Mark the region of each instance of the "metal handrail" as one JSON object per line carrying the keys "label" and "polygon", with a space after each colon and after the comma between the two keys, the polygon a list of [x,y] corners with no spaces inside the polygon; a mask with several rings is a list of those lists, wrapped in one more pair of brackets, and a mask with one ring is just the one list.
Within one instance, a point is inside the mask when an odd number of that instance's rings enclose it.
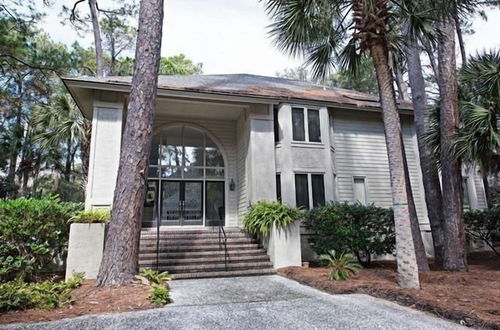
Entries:
{"label": "metal handrail", "polygon": [[222,222],[223,221],[219,220],[218,232],[219,236],[219,249],[222,249],[222,243],[224,247],[225,270],[227,271],[227,265],[229,257],[227,249],[227,236],[222,224]]}

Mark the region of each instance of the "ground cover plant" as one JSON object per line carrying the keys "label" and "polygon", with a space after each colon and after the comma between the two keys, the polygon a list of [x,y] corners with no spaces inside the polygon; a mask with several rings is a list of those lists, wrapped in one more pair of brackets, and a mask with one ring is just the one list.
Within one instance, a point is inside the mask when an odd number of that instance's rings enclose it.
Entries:
{"label": "ground cover plant", "polygon": [[329,278],[331,280],[346,280],[357,273],[362,268],[357,262],[352,254],[346,253],[337,253],[334,249],[325,254],[321,255],[319,259],[324,265],[330,269]]}
{"label": "ground cover plant", "polygon": [[335,202],[322,207],[315,208],[305,213],[305,222],[306,228],[312,232],[311,245],[312,249],[319,255],[327,253],[333,249],[338,253],[350,253],[356,256],[358,262],[364,266],[369,265],[374,255],[390,254],[394,252],[395,246],[394,220],[392,210],[371,205],[363,205],[359,203],[354,204]]}
{"label": "ground cover plant", "polygon": [[72,223],[108,223],[111,217],[111,214],[109,210],[86,210],[79,212],[69,220]]}

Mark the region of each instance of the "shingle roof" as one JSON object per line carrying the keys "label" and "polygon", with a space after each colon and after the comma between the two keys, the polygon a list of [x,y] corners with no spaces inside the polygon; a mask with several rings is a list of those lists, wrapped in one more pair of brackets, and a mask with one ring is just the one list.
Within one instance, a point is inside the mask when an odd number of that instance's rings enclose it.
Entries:
{"label": "shingle roof", "polygon": [[[240,96],[262,97],[283,100],[307,100],[350,105],[360,107],[380,107],[379,99],[377,95],[321,85],[313,83],[282,78],[245,74],[222,74],[218,75],[162,75],[158,77],[158,89],[222,94]],[[125,85],[131,85],[132,76],[110,76],[101,78],[91,77],[65,78],[64,81],[82,81],[98,83]],[[398,105],[403,109],[412,109],[411,102],[401,101]]]}

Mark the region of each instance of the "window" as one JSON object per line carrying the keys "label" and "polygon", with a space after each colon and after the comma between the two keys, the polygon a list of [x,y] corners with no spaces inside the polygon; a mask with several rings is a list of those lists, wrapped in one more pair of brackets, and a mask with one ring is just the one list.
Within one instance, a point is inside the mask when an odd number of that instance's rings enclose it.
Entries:
{"label": "window", "polygon": [[279,127],[278,114],[278,107],[276,104],[273,108],[273,119],[274,133],[274,137],[275,143],[280,141]]}
{"label": "window", "polygon": [[367,204],[366,193],[365,178],[361,177],[354,177],[353,180],[353,185],[354,201],[362,204],[365,205]]}
{"label": "window", "polygon": [[280,174],[277,174],[276,177],[276,189],[277,201],[281,203],[282,202],[281,191],[281,179]]}
{"label": "window", "polygon": [[326,205],[325,204],[325,198],[324,179],[324,175],[312,174],[311,177],[312,192],[313,202],[313,207],[322,206]]}
{"label": "window", "polygon": [[325,205],[324,174],[295,174],[295,182],[296,202],[296,206],[308,209],[319,206]]}
{"label": "window", "polygon": [[296,202],[296,206],[304,208],[309,209],[309,200],[308,183],[308,179],[307,174],[296,174],[295,177]]}
{"label": "window", "polygon": [[470,203],[469,190],[468,181],[468,177],[463,177],[462,179],[463,193],[464,191],[463,200],[463,206],[465,210],[470,210],[471,208]]}
{"label": "window", "polygon": [[320,121],[319,110],[315,109],[307,109],[303,108],[293,107],[292,110],[292,117],[293,139],[295,141],[321,142]]}
{"label": "window", "polygon": [[304,109],[300,108],[292,108],[292,114],[293,136],[293,140],[298,141],[305,141],[305,132],[304,113]]}

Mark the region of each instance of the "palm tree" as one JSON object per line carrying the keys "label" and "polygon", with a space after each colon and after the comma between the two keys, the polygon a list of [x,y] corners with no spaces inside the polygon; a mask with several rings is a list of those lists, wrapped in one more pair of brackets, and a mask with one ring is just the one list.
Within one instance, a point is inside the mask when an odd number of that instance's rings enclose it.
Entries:
{"label": "palm tree", "polygon": [[[312,66],[313,73],[316,77],[323,78],[328,74],[336,59],[340,59],[341,64],[355,69],[362,56],[368,53],[372,60],[376,72],[388,153],[397,242],[399,284],[404,287],[419,288],[419,277],[411,229],[401,136],[401,126],[393,82],[393,75],[390,68],[388,54],[392,40],[389,35],[390,25],[396,18],[396,11],[404,11],[407,6],[407,1],[385,0],[314,0],[307,1],[295,0],[266,0],[266,10],[274,19],[270,32],[275,38],[278,47],[292,55],[304,54],[306,58],[306,62]],[[421,26],[412,26],[413,32]]]}

